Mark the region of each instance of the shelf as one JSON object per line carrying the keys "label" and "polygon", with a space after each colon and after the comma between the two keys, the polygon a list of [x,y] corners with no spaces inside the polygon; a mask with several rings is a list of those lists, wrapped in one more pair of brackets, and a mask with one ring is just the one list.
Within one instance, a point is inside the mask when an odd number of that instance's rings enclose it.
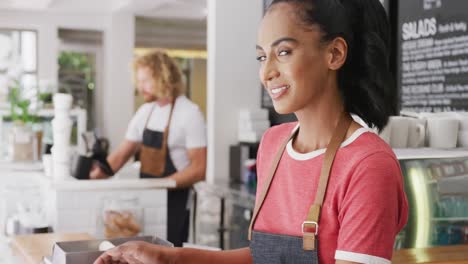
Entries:
{"label": "shelf", "polygon": [[433,179],[431,180],[427,180],[427,184],[436,184],[439,180],[440,182],[445,181],[464,181],[462,182],[468,181],[468,176],[467,174],[463,174],[463,175],[452,176],[440,178],[437,180]]}
{"label": "shelf", "polygon": [[433,148],[408,148],[406,149],[393,149],[399,161],[400,160],[409,160],[432,159],[455,158],[464,158],[468,157],[468,148],[439,149]]}
{"label": "shelf", "polygon": [[442,222],[443,221],[449,222],[453,222],[468,221],[468,217],[441,217],[439,218],[432,218],[432,221]]}

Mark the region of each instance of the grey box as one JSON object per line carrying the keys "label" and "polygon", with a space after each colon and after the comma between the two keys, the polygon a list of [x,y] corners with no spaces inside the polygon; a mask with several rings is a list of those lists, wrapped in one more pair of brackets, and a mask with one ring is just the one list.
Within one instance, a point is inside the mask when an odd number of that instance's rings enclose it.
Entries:
{"label": "grey box", "polygon": [[133,241],[142,241],[152,243],[154,238],[151,236],[142,236],[140,237],[121,238],[113,239],[87,240],[81,241],[58,242],[53,246],[52,261],[53,264],[91,264],[104,252],[99,250],[99,244],[102,242],[107,240],[116,246],[118,246],[126,242]]}

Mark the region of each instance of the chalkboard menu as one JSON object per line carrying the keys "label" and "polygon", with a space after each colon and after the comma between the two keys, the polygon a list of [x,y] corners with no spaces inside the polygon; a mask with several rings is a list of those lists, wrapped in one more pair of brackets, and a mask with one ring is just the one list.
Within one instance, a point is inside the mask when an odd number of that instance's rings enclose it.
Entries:
{"label": "chalkboard menu", "polygon": [[468,18],[468,1],[464,0],[400,0],[398,11],[398,68],[399,86],[401,90],[401,106],[402,110],[421,112],[424,111],[431,112],[468,110],[468,34],[467,30]]}

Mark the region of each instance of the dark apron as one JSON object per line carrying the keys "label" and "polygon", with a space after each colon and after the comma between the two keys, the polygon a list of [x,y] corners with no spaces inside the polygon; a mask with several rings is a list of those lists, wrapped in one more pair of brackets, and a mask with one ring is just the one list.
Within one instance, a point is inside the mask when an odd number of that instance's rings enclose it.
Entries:
{"label": "dark apron", "polygon": [[252,231],[255,221],[267,194],[282,155],[288,142],[298,134],[298,130],[287,138],[281,146],[274,159],[263,189],[259,197],[259,201],[256,205],[249,229],[250,250],[255,264],[284,264],[288,263],[295,264],[318,264],[318,242],[317,238],[321,206],[323,202],[333,161],[337,151],[344,139],[352,121],[348,113],[344,113],[340,119],[325,153],[317,193],[313,205],[310,207],[308,215],[302,226],[303,237],[274,234]]}
{"label": "dark apron", "polygon": [[[154,109],[154,105],[146,122],[143,137],[140,156],[141,163],[140,178],[162,178],[167,177],[177,172],[169,153],[167,142],[168,134],[175,102],[173,100],[169,120],[164,132],[154,131],[147,128],[147,124]],[[169,189],[167,195],[167,239],[177,247],[181,247],[183,242],[187,242],[189,227],[189,212],[187,209],[187,203],[189,192],[189,188],[181,189]]]}

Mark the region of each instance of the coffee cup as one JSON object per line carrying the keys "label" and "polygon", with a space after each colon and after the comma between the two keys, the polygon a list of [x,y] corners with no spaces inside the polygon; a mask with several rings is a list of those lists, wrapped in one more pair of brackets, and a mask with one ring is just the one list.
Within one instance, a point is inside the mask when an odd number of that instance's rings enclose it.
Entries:
{"label": "coffee cup", "polygon": [[468,130],[468,113],[466,112],[459,112],[458,114],[458,118],[460,122],[459,129],[459,131],[463,131],[467,132]]}
{"label": "coffee cup", "polygon": [[53,99],[54,109],[66,110],[71,109],[72,104],[73,100],[72,96],[69,94],[60,93],[56,93],[55,95],[54,93]]}
{"label": "coffee cup", "polygon": [[407,147],[408,139],[409,127],[411,118],[398,116],[392,116],[389,118],[390,134],[390,144],[392,148],[405,148]]}
{"label": "coffee cup", "polygon": [[436,148],[455,148],[457,144],[458,133],[459,129],[459,121],[457,117],[447,116],[439,116],[435,115],[437,116],[432,116],[427,119],[427,125],[428,135],[429,147]]}
{"label": "coffee cup", "polygon": [[53,162],[52,155],[50,154],[43,154],[42,157],[43,166],[45,175],[50,178],[52,177],[53,173]]}
{"label": "coffee cup", "polygon": [[412,118],[410,120],[408,136],[408,145],[406,145],[410,148],[417,148],[424,147],[425,143],[426,127],[426,119]]}
{"label": "coffee cup", "polygon": [[89,179],[89,175],[93,164],[93,160],[92,157],[85,156],[83,155],[79,155],[76,161],[75,167],[72,176],[76,178],[77,179]]}

